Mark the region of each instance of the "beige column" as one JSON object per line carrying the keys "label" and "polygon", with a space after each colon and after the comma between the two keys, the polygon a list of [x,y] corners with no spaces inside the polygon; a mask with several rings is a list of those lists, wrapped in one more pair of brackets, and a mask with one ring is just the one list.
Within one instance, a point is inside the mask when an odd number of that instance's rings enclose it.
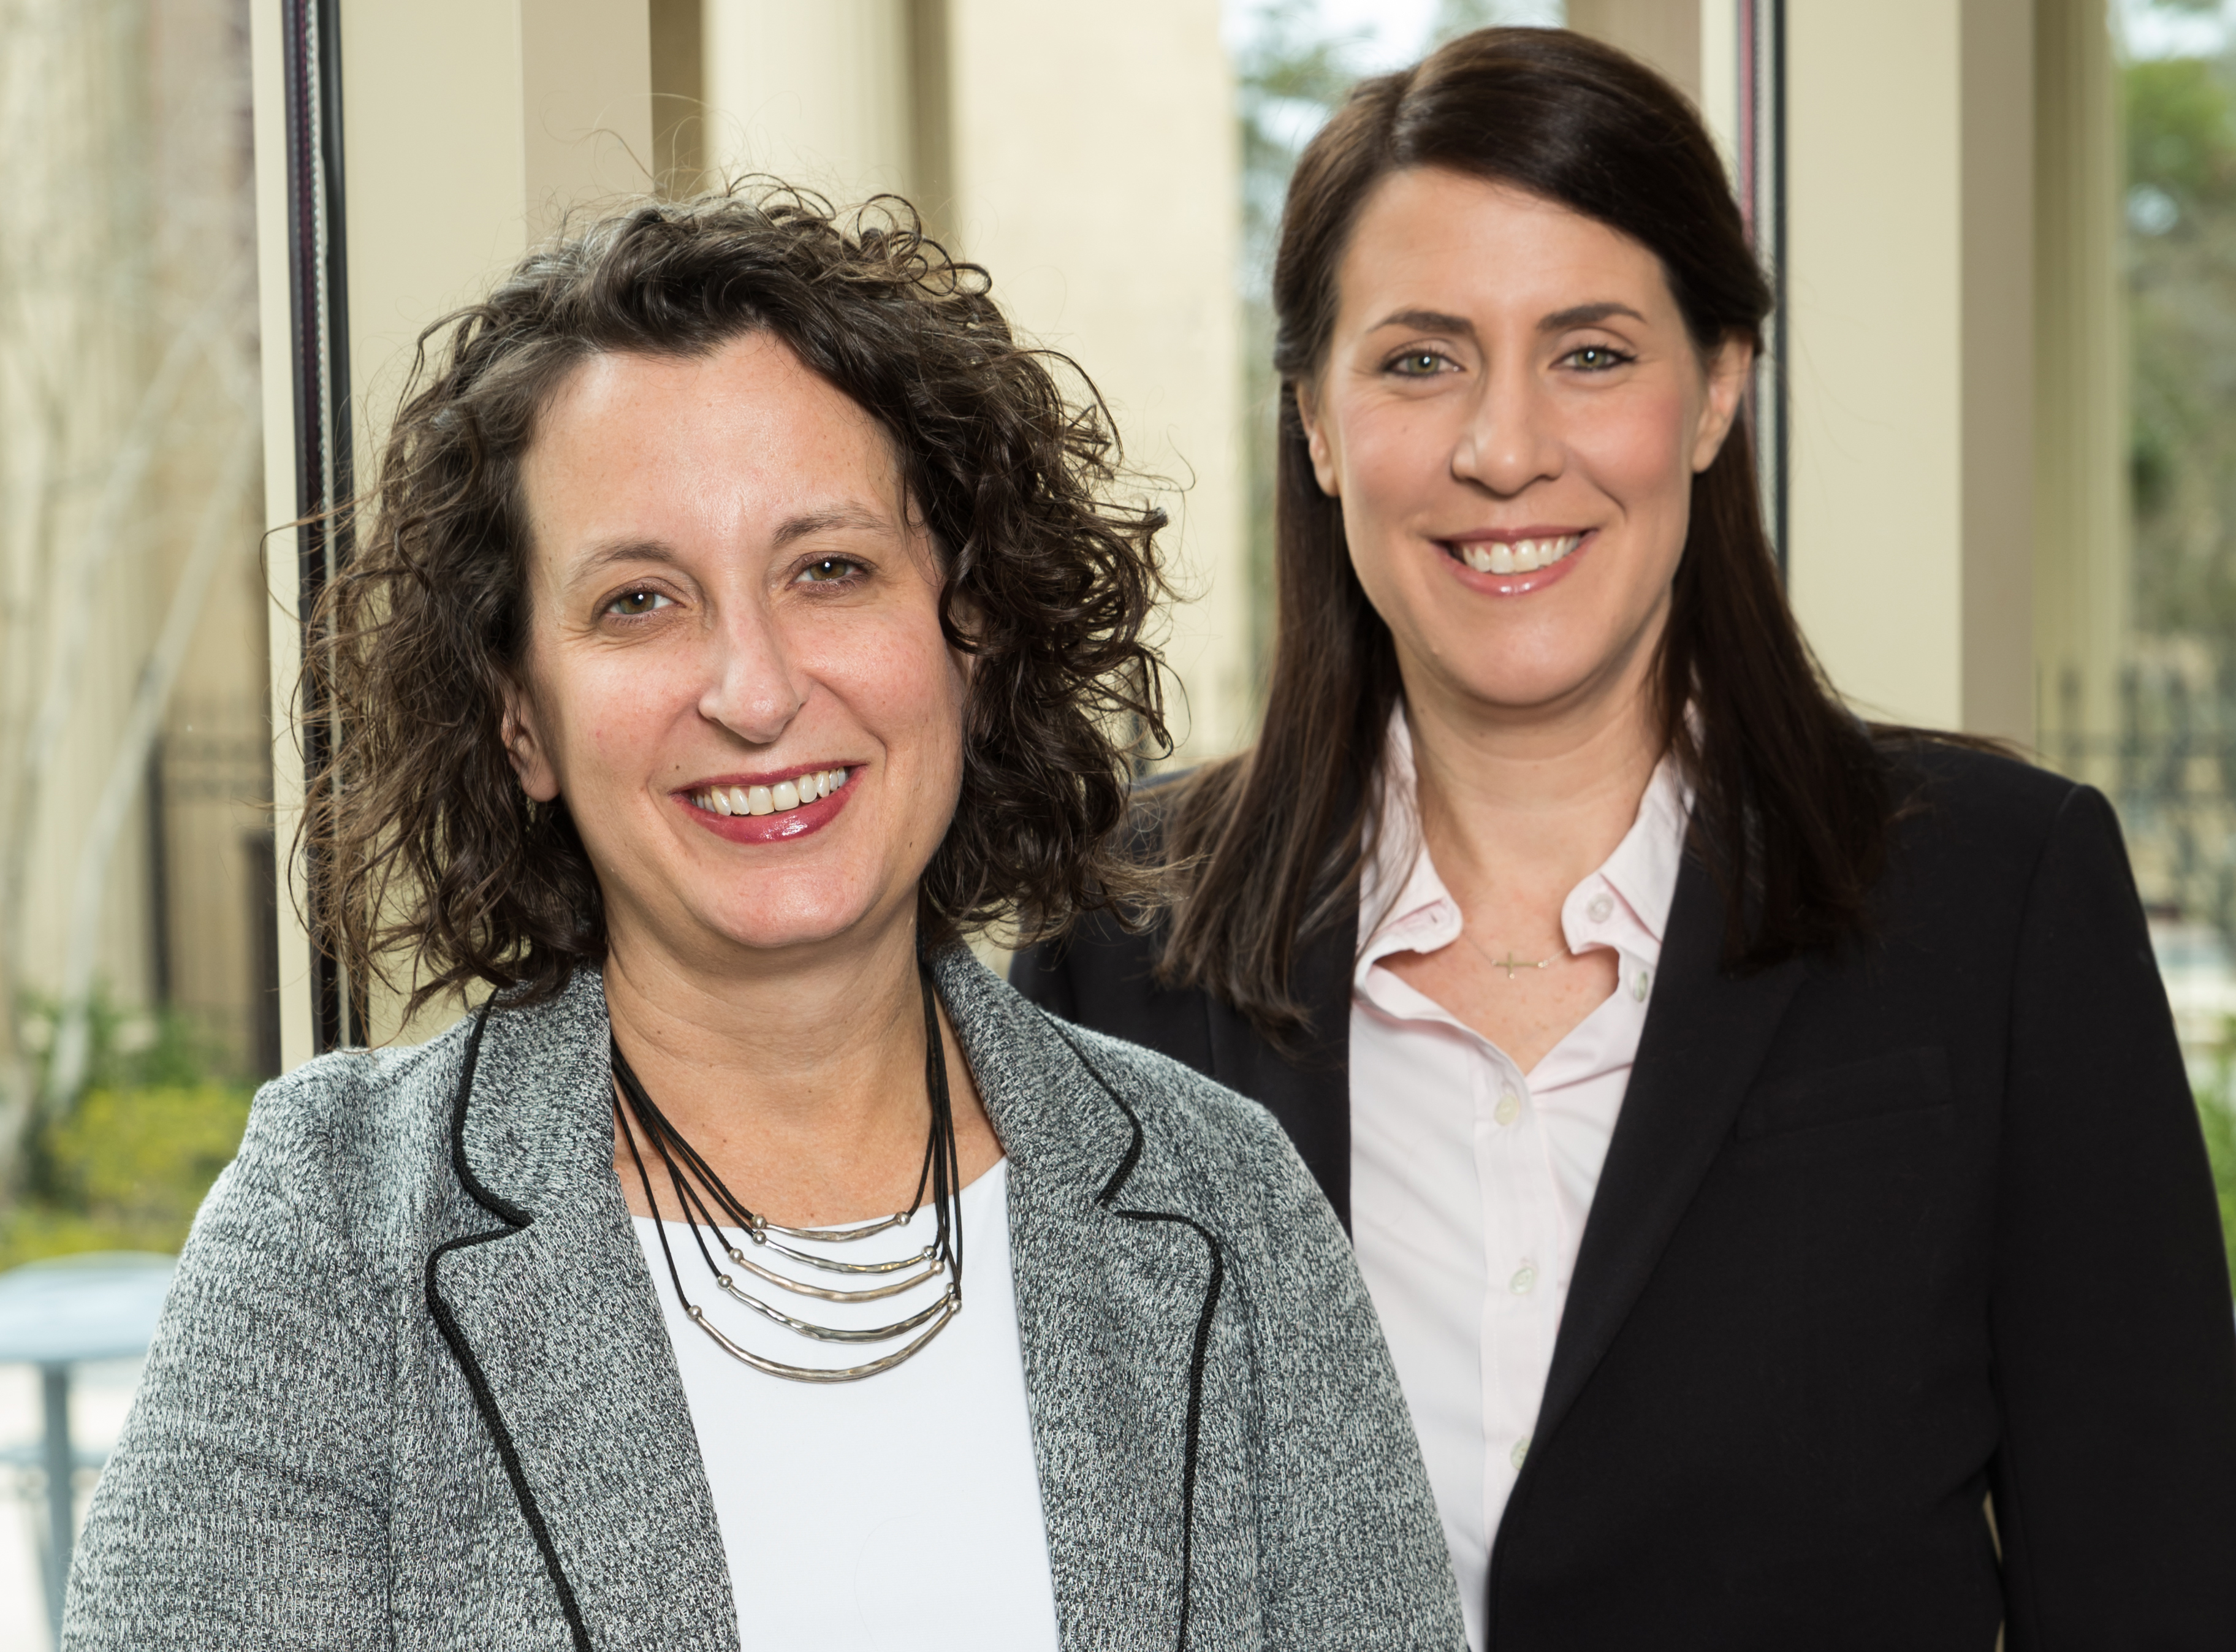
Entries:
{"label": "beige column", "polygon": [[1648,63],[1697,102],[1703,97],[1704,24],[1702,0],[1568,0],[1567,20],[1568,27],[1615,45]]}
{"label": "beige column", "polygon": [[1239,140],[1215,0],[1137,0],[1125,6],[1049,4],[1042,0],[950,0],[954,218],[964,253],[988,265],[1013,319],[1035,336],[1075,357],[1110,401],[1132,461],[1168,480],[1160,494],[1175,519],[1169,542],[1188,599],[1173,609],[1170,655],[1187,694],[1173,708],[1185,763],[1230,750],[1249,735],[1249,596],[1242,517],[1237,269],[1240,235]]}
{"label": "beige column", "polygon": [[2035,0],[2035,620],[2039,740],[2043,760],[2101,787],[2111,780],[2111,743],[2120,728],[2120,672],[2128,627],[2129,527],[2126,312],[2121,269],[2122,175],[2117,74],[2105,0]]}
{"label": "beige column", "polygon": [[1871,5],[1798,5],[1787,9],[1788,280],[1792,345],[1792,595],[1805,629],[1838,687],[1871,715],[2032,741],[2034,732],[2032,10],[2026,0],[1878,0]]}
{"label": "beige column", "polygon": [[1695,95],[1702,118],[1730,169],[1736,174],[1737,126],[1739,110],[1739,8],[1744,0],[1697,0],[1699,30],[1699,78]]}
{"label": "beige column", "polygon": [[[421,330],[471,298],[574,206],[648,188],[652,159],[649,49],[646,0],[385,0],[344,7],[341,51],[352,374],[358,416],[355,440],[359,485],[368,482]],[[253,7],[267,519],[285,523],[296,515],[288,306],[284,94],[279,7]],[[273,761],[280,842],[283,1063],[291,1068],[312,1053],[307,939],[298,919],[299,868],[287,851],[300,798],[301,754],[292,735],[282,734]],[[283,530],[267,543],[275,613],[272,643],[274,727],[291,728],[299,661],[294,534]],[[395,1030],[397,1004],[375,1002],[375,1031]]]}
{"label": "beige column", "polygon": [[704,150],[708,166],[729,176],[767,173],[846,204],[881,193],[917,194],[917,87],[913,41],[918,5],[899,0],[704,0],[702,74],[707,111]]}

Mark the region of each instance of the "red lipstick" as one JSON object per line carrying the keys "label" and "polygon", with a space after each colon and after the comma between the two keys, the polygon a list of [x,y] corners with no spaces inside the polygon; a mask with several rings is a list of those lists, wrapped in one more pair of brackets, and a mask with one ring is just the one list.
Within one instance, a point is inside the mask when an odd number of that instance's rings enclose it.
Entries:
{"label": "red lipstick", "polygon": [[844,773],[845,781],[826,794],[787,809],[775,808],[760,814],[734,808],[727,816],[695,800],[718,790],[749,797],[753,792],[788,783],[795,787],[825,770],[812,767],[761,773],[714,776],[670,793],[694,822],[729,841],[740,844],[766,844],[788,841],[814,833],[834,819],[853,795],[864,770],[860,765],[833,765],[828,769]]}

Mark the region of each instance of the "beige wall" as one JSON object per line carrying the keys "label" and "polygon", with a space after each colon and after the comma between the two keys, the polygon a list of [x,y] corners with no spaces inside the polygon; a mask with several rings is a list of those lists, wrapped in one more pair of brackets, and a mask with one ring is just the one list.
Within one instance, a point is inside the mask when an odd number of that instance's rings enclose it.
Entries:
{"label": "beige wall", "polygon": [[728,174],[770,174],[847,203],[880,193],[916,194],[916,95],[910,0],[821,0],[806,6],[794,0],[703,0],[703,82],[708,110],[705,142],[708,165]]}
{"label": "beige wall", "polygon": [[1176,567],[1194,597],[1174,609],[1169,656],[1187,694],[1174,712],[1186,762],[1233,749],[1248,733],[1250,602],[1242,520],[1240,370],[1236,279],[1240,231],[1239,142],[1216,0],[1140,0],[1124,6],[1043,4],[1041,0],[951,0],[954,218],[964,254],[988,264],[1013,318],[1037,337],[1075,357],[1109,399],[1133,461],[1182,485],[1163,496],[1174,517]]}
{"label": "beige wall", "polygon": [[1788,8],[1788,279],[1792,344],[1792,596],[1805,630],[1838,686],[1870,714],[2032,741],[2032,11],[2024,0],[1878,0],[1871,5],[1805,5]]}
{"label": "beige wall", "polygon": [[1568,27],[1617,45],[1654,68],[1698,102],[1703,95],[1704,32],[1701,0],[1568,0],[1567,18]]}

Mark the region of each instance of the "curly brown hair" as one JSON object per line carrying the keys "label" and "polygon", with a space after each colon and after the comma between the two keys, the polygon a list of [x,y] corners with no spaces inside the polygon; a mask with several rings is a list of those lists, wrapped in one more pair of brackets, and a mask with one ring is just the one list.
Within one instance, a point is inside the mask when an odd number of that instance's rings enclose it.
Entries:
{"label": "curly brown hair", "polygon": [[606,937],[599,883],[562,800],[539,806],[522,792],[501,737],[506,689],[523,667],[529,540],[519,473],[541,412],[578,364],[602,352],[700,357],[747,332],[770,333],[880,424],[942,562],[941,626],[950,645],[973,656],[959,806],[918,891],[919,935],[934,947],[1015,914],[1029,939],[1061,934],[1079,913],[1133,898],[1141,879],[1114,846],[1138,758],[1167,750],[1161,661],[1143,629],[1166,586],[1155,538],[1167,517],[1151,503],[1114,503],[1121,449],[1106,405],[1069,359],[1019,342],[991,297],[984,270],[949,258],[904,202],[884,197],[842,220],[819,199],[780,186],[637,206],[528,254],[490,295],[428,328],[363,515],[359,548],[315,604],[306,652],[306,714],[332,741],[302,817],[314,935],[360,981],[409,960],[411,1007],[477,980],[534,1000],[557,991],[577,965],[602,960]]}

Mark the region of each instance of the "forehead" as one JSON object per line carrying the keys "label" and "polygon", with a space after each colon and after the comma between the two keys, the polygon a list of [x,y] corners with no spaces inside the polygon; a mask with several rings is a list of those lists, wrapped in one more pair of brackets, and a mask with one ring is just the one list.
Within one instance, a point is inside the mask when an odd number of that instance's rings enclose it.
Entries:
{"label": "forehead", "polygon": [[701,356],[674,357],[623,352],[594,354],[574,368],[555,391],[541,416],[522,466],[522,493],[538,550],[562,555],[572,545],[621,533],[678,539],[708,531],[729,540],[748,536],[756,522],[844,503],[893,514],[898,509],[896,455],[883,427],[859,404],[803,365],[787,346],[770,334],[753,332]]}
{"label": "forehead", "polygon": [[1417,168],[1395,173],[1375,186],[1364,204],[1337,271],[1342,326],[1370,326],[1391,306],[1432,308],[1473,315],[1509,308],[1536,317],[1584,303],[1621,300],[1657,321],[1676,321],[1676,306],[1658,258],[1641,242],[1596,219],[1513,185],[1439,168]]}

